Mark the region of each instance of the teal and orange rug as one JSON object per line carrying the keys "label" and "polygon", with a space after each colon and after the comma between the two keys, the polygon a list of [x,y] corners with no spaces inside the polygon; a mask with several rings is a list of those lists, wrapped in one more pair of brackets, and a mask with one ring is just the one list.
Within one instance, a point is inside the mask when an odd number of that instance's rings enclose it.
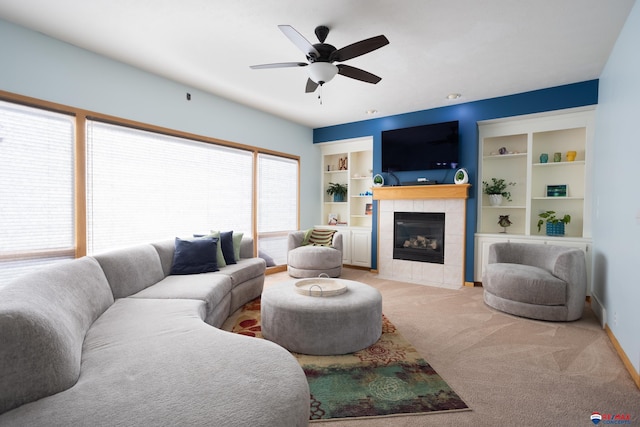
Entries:
{"label": "teal and orange rug", "polygon": [[[378,342],[367,348],[351,354],[335,356],[315,356],[291,353],[297,358],[307,377],[311,393],[311,411],[310,420],[329,420],[433,413],[447,411],[470,410],[465,403],[421,356],[411,344],[398,332],[393,324],[383,315],[382,335]],[[260,325],[260,298],[247,304],[234,314],[225,325],[226,330],[262,339]]]}

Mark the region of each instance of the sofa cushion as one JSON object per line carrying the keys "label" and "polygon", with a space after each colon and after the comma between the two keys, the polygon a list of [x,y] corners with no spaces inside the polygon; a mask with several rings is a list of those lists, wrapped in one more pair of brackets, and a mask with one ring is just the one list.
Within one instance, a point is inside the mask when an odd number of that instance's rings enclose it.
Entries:
{"label": "sofa cushion", "polygon": [[[163,241],[152,243],[152,245],[156,250],[160,258],[165,277],[169,274],[172,262],[174,249],[174,241],[172,240]],[[237,260],[251,258],[254,256],[253,247],[253,239],[250,237],[243,236],[243,233],[238,233],[234,232],[233,236],[235,241],[237,235],[239,235],[240,239],[238,250],[240,258]],[[217,268],[221,268],[219,264]]]}
{"label": "sofa cushion", "polygon": [[[236,263],[234,252],[233,239],[233,231],[227,232],[220,232],[220,242],[221,248],[225,261],[227,265]],[[239,253],[239,247],[238,250]]]}
{"label": "sofa cushion", "polygon": [[28,402],[68,389],[77,381],[81,371],[81,351],[86,332],[92,324],[114,301],[110,286],[98,262],[89,256],[49,266],[23,276],[3,287],[0,302],[0,413]]}
{"label": "sofa cushion", "polygon": [[486,266],[483,281],[483,285],[486,291],[505,299],[536,305],[564,305],[567,301],[567,283],[543,269],[527,265],[504,263],[493,263]]}
{"label": "sofa cushion", "polygon": [[135,294],[130,296],[131,298],[162,299],[194,299],[206,302],[206,312],[205,319],[232,289],[232,282],[229,276],[212,273],[204,273],[202,274],[175,276],[169,276],[157,283]]}
{"label": "sofa cushion", "polygon": [[257,277],[264,275],[266,268],[266,264],[263,258],[250,258],[248,259],[242,259],[237,263],[232,265],[228,265],[215,274],[225,275],[231,278],[232,288],[251,279]]}
{"label": "sofa cushion", "polygon": [[156,250],[160,259],[161,265],[163,272],[164,276],[168,276],[170,272],[173,261],[173,256],[175,249],[175,240],[164,240],[166,241],[155,242],[151,244]]}
{"label": "sofa cushion", "polygon": [[294,426],[307,425],[309,416],[309,395],[308,384],[300,366],[289,352],[273,343],[222,331],[203,323],[204,302],[195,300],[160,300],[125,298],[117,301],[90,328],[83,347],[83,371],[76,385],[67,391],[30,403],[0,416],[0,424],[27,426],[125,426],[129,425],[150,426]]}
{"label": "sofa cushion", "polygon": [[[217,249],[217,258],[218,268],[222,268],[226,266],[226,262],[222,251],[222,247],[220,244]],[[211,233],[206,237],[214,237],[219,239],[221,234],[220,231],[211,231]]]}
{"label": "sofa cushion", "polygon": [[313,246],[309,245],[299,247],[288,252],[288,265],[300,269],[322,270],[334,268],[342,265],[342,255],[340,251],[334,248],[325,246]]}
{"label": "sofa cushion", "polygon": [[309,235],[308,240],[308,244],[312,245],[327,246],[331,246],[333,241],[333,235],[338,231],[327,229],[313,229]]}
{"label": "sofa cushion", "polygon": [[95,255],[94,258],[98,260],[106,276],[113,293],[114,298],[123,298],[138,292],[143,289],[162,280],[165,276],[158,253],[152,245],[145,244]]}
{"label": "sofa cushion", "polygon": [[175,247],[172,265],[170,272],[173,275],[180,275],[195,274],[218,271],[217,258],[217,251],[219,239],[211,237],[203,237],[191,240],[187,240],[178,238],[175,239]]}
{"label": "sofa cushion", "polygon": [[236,232],[234,231],[232,235],[233,246],[234,254],[234,258],[237,263],[241,258],[241,247],[244,233],[240,232]]}

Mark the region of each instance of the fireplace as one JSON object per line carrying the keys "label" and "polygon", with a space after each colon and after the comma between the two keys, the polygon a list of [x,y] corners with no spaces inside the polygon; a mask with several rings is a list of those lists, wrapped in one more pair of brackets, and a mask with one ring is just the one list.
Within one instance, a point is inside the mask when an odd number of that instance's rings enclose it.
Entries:
{"label": "fireplace", "polygon": [[[466,218],[466,201],[470,184],[444,184],[437,185],[386,187],[373,187],[373,198],[378,204],[378,250],[377,269],[380,278],[452,289],[458,289],[465,284],[465,242],[467,234],[465,230]],[[446,239],[444,264],[400,259],[394,259],[394,225],[396,212],[405,213],[445,213],[443,245]]]}
{"label": "fireplace", "polygon": [[394,236],[393,259],[405,260],[439,264],[444,264],[445,232],[445,213],[429,212],[394,212]]}

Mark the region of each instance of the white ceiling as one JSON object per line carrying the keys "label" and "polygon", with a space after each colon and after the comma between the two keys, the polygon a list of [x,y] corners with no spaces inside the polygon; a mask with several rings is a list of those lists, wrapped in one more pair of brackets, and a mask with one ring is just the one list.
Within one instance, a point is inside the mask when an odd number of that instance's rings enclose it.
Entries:
{"label": "white ceiling", "polygon": [[[313,128],[368,119],[365,110],[376,109],[380,117],[506,95],[598,78],[635,0],[385,0],[120,0],[0,0],[0,17],[56,38],[179,82],[285,118]],[[317,43],[313,28],[321,24],[332,29],[326,42],[340,48],[360,40],[382,34],[390,40],[390,45],[344,63],[369,71],[383,78],[376,86],[339,75],[323,87],[322,106],[315,94],[305,94],[306,67],[258,70],[250,70],[249,65],[278,62],[305,61],[304,55],[277,29],[279,24],[290,24],[312,43]],[[460,100],[450,102],[444,98],[451,92],[462,93]]]}

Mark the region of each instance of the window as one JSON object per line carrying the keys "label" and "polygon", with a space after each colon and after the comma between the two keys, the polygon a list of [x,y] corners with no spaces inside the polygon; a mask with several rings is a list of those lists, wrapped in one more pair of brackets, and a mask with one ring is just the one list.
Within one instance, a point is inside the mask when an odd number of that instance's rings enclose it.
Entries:
{"label": "window", "polygon": [[[119,124],[97,113],[86,119],[86,111],[0,92],[0,192],[0,286],[12,279],[39,266],[132,245],[208,233],[213,230],[242,232],[257,239],[267,256],[271,254],[279,264],[286,264],[286,233],[298,227],[298,160],[290,156],[237,144],[220,142],[203,137],[192,138],[179,132],[164,131],[142,124]],[[76,173],[86,170],[86,175]]]}
{"label": "window", "polygon": [[253,152],[196,141],[89,120],[87,124],[87,220],[88,254],[96,253],[115,248],[177,237],[188,237],[195,233],[205,234],[213,230],[233,230],[252,234]]}
{"label": "window", "polygon": [[298,161],[286,158],[261,153],[258,157],[258,249],[268,259],[273,259],[275,265],[286,265],[288,232],[298,228]]}
{"label": "window", "polygon": [[43,265],[66,258],[73,258],[75,254],[74,231],[74,118],[67,115],[0,101],[0,284],[39,265]]}

